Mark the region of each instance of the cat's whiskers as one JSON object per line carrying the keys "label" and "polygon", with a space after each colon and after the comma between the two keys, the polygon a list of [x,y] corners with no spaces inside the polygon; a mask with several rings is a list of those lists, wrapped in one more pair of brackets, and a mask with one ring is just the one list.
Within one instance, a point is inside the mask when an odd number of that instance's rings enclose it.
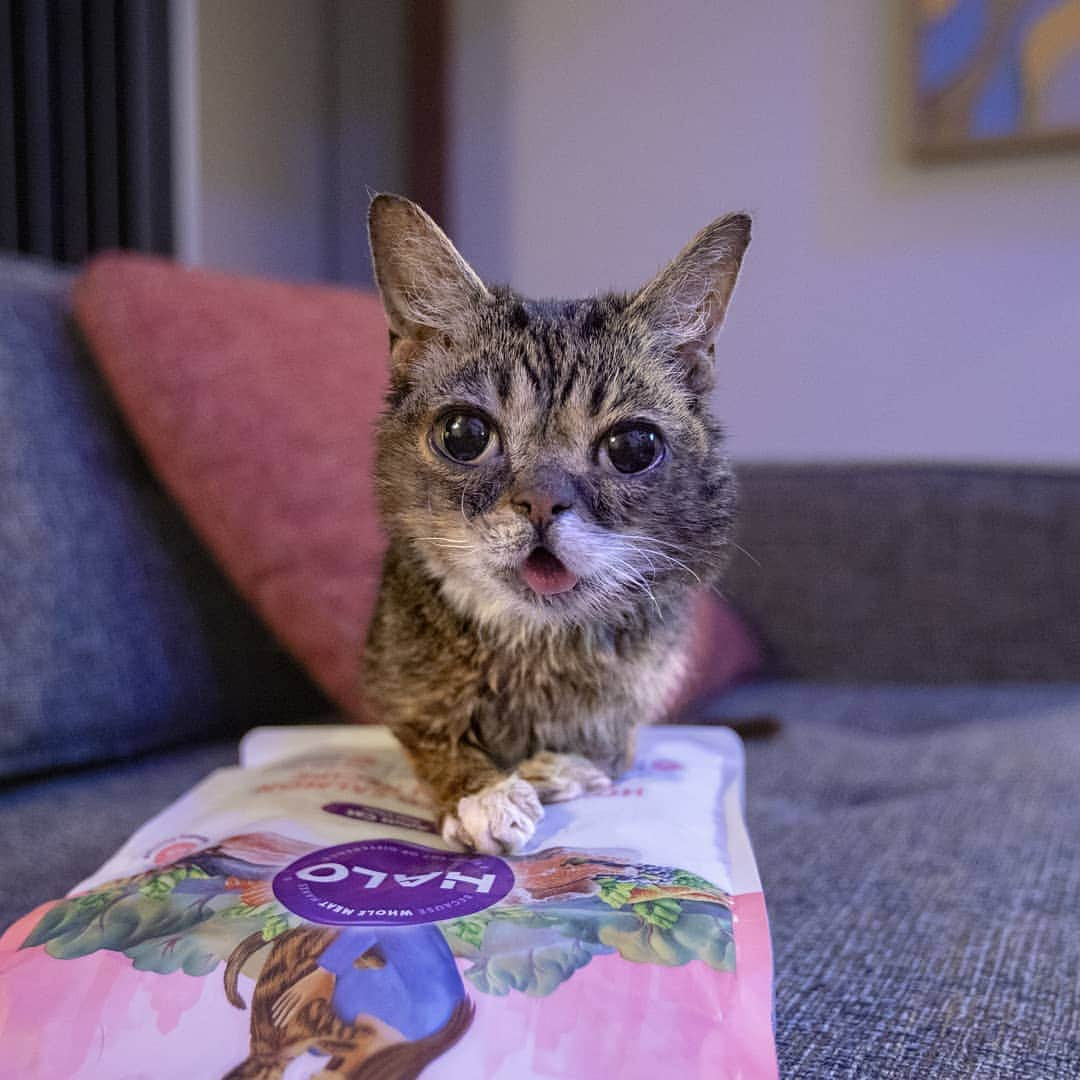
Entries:
{"label": "cat's whiskers", "polygon": [[659,539],[655,537],[629,533],[611,533],[612,537],[622,540],[642,542],[663,547],[669,547],[680,551],[685,550],[685,545],[681,545]]}
{"label": "cat's whiskers", "polygon": [[698,584],[702,584],[700,576],[690,567],[685,563],[664,551],[659,550],[653,545],[660,542],[650,537],[640,537],[629,534],[613,534],[613,538],[619,542],[617,549],[632,552],[647,560],[655,576],[656,568],[651,560],[656,559],[682,570],[692,577]]}
{"label": "cat's whiskers", "polygon": [[472,549],[473,544],[465,539],[437,536],[413,536],[408,538],[410,541],[418,543],[430,543],[437,547],[464,550]]}
{"label": "cat's whiskers", "polygon": [[642,549],[647,552],[649,556],[659,559],[682,570],[694,579],[699,585],[702,584],[702,579],[693,569],[683,562],[663,552],[656,551],[647,549]]}
{"label": "cat's whiskers", "polygon": [[617,538],[655,547],[669,548],[678,554],[688,557],[695,556],[706,559],[711,553],[710,549],[699,543],[689,542],[678,543],[662,540],[654,536],[643,536],[635,534],[614,534]]}
{"label": "cat's whiskers", "polygon": [[744,555],[760,569],[762,567],[762,563],[751,553],[745,548],[733,540],[729,540],[728,543],[737,550]]}
{"label": "cat's whiskers", "polygon": [[639,551],[635,553],[639,555],[648,568],[650,577],[655,579],[657,572],[657,566],[647,555]]}
{"label": "cat's whiskers", "polygon": [[623,572],[623,581],[619,584],[630,584],[635,585],[647,595],[654,606],[661,621],[664,621],[663,613],[657,600],[644,575],[628,560],[613,556],[609,554],[606,569],[619,576],[620,567]]}

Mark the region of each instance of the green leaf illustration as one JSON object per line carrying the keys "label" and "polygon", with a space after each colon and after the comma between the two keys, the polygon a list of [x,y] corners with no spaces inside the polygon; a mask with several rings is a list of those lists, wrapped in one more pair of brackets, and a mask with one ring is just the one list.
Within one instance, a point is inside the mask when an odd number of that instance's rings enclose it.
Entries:
{"label": "green leaf illustration", "polygon": [[548,995],[590,961],[595,952],[604,950],[572,940],[563,939],[551,941],[538,948],[524,948],[503,952],[481,959],[464,973],[480,992],[502,996],[514,991],[537,997]]}
{"label": "green leaf illustration", "polygon": [[270,942],[289,929],[289,919],[283,912],[271,913],[266,914],[262,928],[262,939],[266,942]]}
{"label": "green leaf illustration", "polygon": [[615,909],[621,908],[628,903],[634,888],[634,882],[627,880],[609,877],[597,879],[600,888],[599,897],[604,903]]}
{"label": "green leaf illustration", "polygon": [[197,866],[175,866],[156,875],[139,887],[139,894],[151,899],[162,899],[167,896],[182,882],[186,880],[198,879],[209,880],[211,876]]}
{"label": "green leaf illustration", "polygon": [[97,915],[99,910],[107,906],[107,902],[87,902],[87,897],[79,897],[56,905],[45,914],[22,944],[21,948],[28,948],[46,944],[61,935],[77,935],[91,923]]}
{"label": "green leaf illustration", "polygon": [[253,906],[238,902],[222,910],[220,914],[225,918],[253,918],[260,917],[269,911],[276,910],[277,905],[272,902],[266,904]]}
{"label": "green leaf illustration", "polygon": [[664,898],[654,901],[649,901],[633,904],[631,910],[649,924],[665,929],[672,929],[679,920],[683,906],[679,901],[668,898]]}
{"label": "green leaf illustration", "polygon": [[700,876],[685,870],[677,869],[669,876],[673,885],[704,891],[712,891],[716,888],[712,883]]}
{"label": "green leaf illustration", "polygon": [[139,894],[149,899],[160,900],[168,896],[172,891],[176,883],[174,879],[167,875],[154,878],[142,885],[138,890]]}
{"label": "green leaf illustration", "polygon": [[447,927],[448,931],[465,943],[476,949],[481,949],[487,924],[487,920],[476,918],[462,918],[456,920]]}
{"label": "green leaf illustration", "polygon": [[76,910],[82,912],[97,913],[108,905],[111,900],[116,898],[120,893],[104,890],[88,893],[73,899]]}

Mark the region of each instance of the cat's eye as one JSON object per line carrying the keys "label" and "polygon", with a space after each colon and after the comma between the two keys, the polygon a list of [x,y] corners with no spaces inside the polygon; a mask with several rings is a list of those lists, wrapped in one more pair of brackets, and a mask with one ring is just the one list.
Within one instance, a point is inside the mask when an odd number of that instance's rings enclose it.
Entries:
{"label": "cat's eye", "polygon": [[432,440],[436,449],[445,457],[459,464],[476,465],[487,459],[497,452],[499,446],[497,433],[491,421],[481,413],[471,410],[454,410],[444,414],[437,420],[432,433]]}
{"label": "cat's eye", "polygon": [[601,438],[598,450],[600,460],[609,464],[617,471],[624,474],[632,474],[644,472],[659,464],[664,455],[664,443],[660,432],[650,425],[636,421],[616,426]]}

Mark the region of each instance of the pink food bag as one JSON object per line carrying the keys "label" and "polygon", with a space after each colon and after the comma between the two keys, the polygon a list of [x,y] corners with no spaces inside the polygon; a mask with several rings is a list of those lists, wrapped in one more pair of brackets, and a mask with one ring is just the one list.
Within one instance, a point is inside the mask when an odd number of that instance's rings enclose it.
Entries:
{"label": "pink food bag", "polygon": [[739,738],[725,729],[676,726],[643,729],[636,762],[610,793],[550,806],[525,852],[502,858],[453,851],[439,838],[429,804],[394,740],[384,727],[261,728],[244,739],[240,767],[219,770],[141,829],[100,871],[62,900],[44,905],[13,925],[0,940],[0,1076],[26,1078],[257,1078],[522,1080],[526,1078],[769,1078],[777,1075],[772,1019],[772,964],[764,902],[743,820],[743,754]]}

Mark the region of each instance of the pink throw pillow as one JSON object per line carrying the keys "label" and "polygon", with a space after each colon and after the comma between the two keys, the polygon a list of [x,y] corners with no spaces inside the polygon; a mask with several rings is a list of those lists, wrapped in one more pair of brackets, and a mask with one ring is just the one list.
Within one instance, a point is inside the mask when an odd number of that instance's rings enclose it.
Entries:
{"label": "pink throw pillow", "polygon": [[[288,284],[183,268],[164,260],[129,254],[106,254],[93,260],[75,286],[73,310],[92,352],[151,465],[231,580],[320,686],[346,712],[360,717],[359,658],[376,597],[384,542],[377,523],[373,483],[374,427],[386,387],[387,329],[380,302],[375,294],[332,287]],[[700,607],[693,674],[679,703],[758,671],[761,649],[737,617],[719,600],[709,597]]]}

